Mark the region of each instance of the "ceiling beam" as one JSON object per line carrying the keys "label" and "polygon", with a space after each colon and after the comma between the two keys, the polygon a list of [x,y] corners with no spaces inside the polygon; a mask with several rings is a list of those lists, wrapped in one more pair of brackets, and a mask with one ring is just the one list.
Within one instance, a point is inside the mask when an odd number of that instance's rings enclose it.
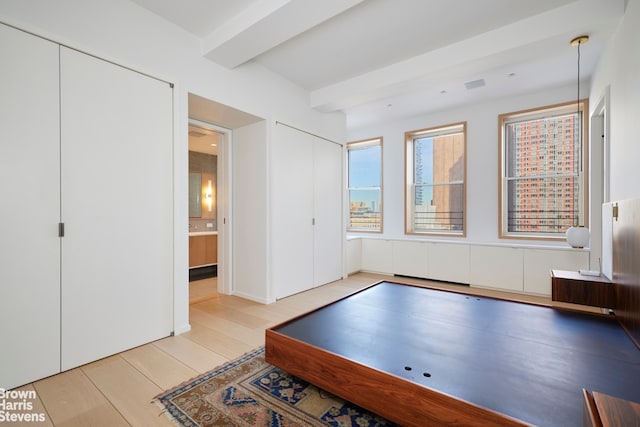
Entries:
{"label": "ceiling beam", "polygon": [[[592,23],[610,19],[616,19],[624,12],[618,10],[609,3],[596,0],[579,0],[560,7],[522,20],[459,42],[408,59],[310,92],[311,107],[324,112],[329,112],[360,105],[364,103],[378,101],[405,93],[409,93],[427,82],[442,78],[442,74],[452,69],[464,69],[466,64],[482,61],[490,56],[497,60],[501,57],[517,54],[522,55],[522,49],[545,47],[555,38],[567,42],[558,47],[570,48],[569,41],[577,34],[589,29]],[[621,8],[622,1],[614,4]],[[510,62],[504,57],[504,63]]]}
{"label": "ceiling beam", "polygon": [[230,69],[234,68],[288,40],[341,13],[364,0],[265,0],[253,3],[253,5],[236,16],[214,32],[205,37],[203,42],[204,56],[213,61]]}

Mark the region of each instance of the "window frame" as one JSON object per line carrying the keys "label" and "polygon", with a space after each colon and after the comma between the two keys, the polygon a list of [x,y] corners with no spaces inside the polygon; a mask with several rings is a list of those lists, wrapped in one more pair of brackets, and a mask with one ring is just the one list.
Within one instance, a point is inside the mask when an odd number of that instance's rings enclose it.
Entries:
{"label": "window frame", "polygon": [[[405,156],[405,171],[404,186],[405,210],[404,214],[405,222],[405,235],[436,236],[459,237],[466,237],[467,233],[467,121],[462,121],[438,126],[405,132]],[[456,230],[448,231],[444,230],[424,231],[422,230],[416,231],[413,226],[414,220],[414,188],[415,184],[414,179],[414,140],[426,137],[430,137],[443,136],[455,133],[463,133],[463,157],[462,200],[462,230]],[[441,185],[451,185],[455,182],[449,182],[447,183],[431,183],[432,186]]]}
{"label": "window frame", "polygon": [[[589,227],[589,195],[588,174],[589,160],[588,156],[589,150],[589,132],[588,99],[582,99],[577,102],[572,101],[501,114],[498,117],[498,161],[499,165],[498,172],[498,238],[503,239],[518,239],[552,241],[561,241],[566,239],[565,232],[528,232],[508,231],[508,224],[509,206],[508,193],[507,158],[508,149],[505,134],[505,125],[515,122],[548,118],[575,113],[580,113],[578,118],[581,122],[580,133],[578,137],[578,151],[579,155],[577,179],[578,183],[578,200],[579,216],[578,225]],[[563,149],[563,153],[555,153],[556,156],[564,156],[565,165],[570,157]],[[545,177],[556,176],[560,178],[565,174],[545,175]]]}
{"label": "window frame", "polygon": [[[383,233],[384,206],[383,199],[384,194],[383,187],[383,136],[348,142],[346,145],[346,160],[347,204],[348,208],[347,221],[347,232],[354,233],[372,233],[379,234]],[[350,161],[350,154],[351,150],[363,149],[375,146],[380,146],[380,157],[379,161],[380,169],[380,175],[379,186],[369,187],[350,187],[350,173],[349,169]],[[374,189],[378,189],[380,195],[379,206],[380,215],[378,228],[351,227],[351,189],[369,190]]]}

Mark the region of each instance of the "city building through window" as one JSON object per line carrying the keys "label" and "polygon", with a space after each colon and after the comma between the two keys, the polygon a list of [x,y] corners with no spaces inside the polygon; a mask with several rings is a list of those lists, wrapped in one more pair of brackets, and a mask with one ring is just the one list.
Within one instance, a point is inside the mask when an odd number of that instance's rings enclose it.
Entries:
{"label": "city building through window", "polygon": [[409,132],[405,132],[405,154],[406,212],[405,230],[406,234],[442,234],[465,236],[466,166],[466,123],[459,123],[440,127]]}
{"label": "city building through window", "polygon": [[587,190],[586,173],[587,122],[583,118],[583,111],[588,111],[587,101],[581,101],[578,105],[574,102],[531,110],[500,115],[500,162],[501,166],[500,189],[500,237],[517,238],[563,238],[568,227],[587,224],[585,210]]}
{"label": "city building through window", "polygon": [[349,217],[348,231],[382,232],[382,137],[366,140],[347,143],[348,163],[348,184],[349,206],[350,210]]}

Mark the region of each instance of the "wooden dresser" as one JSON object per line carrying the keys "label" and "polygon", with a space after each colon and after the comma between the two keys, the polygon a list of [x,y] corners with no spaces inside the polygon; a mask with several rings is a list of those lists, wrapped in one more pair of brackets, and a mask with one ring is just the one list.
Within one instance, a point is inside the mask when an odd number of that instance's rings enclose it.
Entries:
{"label": "wooden dresser", "polygon": [[552,300],[556,301],[614,309],[616,304],[615,285],[606,277],[602,275],[596,276],[582,275],[577,271],[555,270],[551,270],[552,286]]}

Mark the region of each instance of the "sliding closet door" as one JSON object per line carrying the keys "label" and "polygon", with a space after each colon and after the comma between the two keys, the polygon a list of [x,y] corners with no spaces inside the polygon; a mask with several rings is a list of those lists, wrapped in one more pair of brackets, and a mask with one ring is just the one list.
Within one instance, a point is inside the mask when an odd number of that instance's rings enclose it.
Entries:
{"label": "sliding closet door", "polygon": [[65,235],[62,240],[62,369],[68,369],[168,335],[172,332],[172,209],[172,89],[168,84],[101,60],[62,47],[61,61],[62,220],[65,224]]}
{"label": "sliding closet door", "polygon": [[59,113],[58,82],[58,46],[52,43],[0,24],[0,176],[0,338],[0,387],[11,388],[59,372],[60,368],[59,342],[60,338],[60,241],[58,237],[58,225],[60,214],[59,189]]}
{"label": "sliding closet door", "polygon": [[342,146],[316,137],[314,144],[313,156],[314,160],[314,216],[315,220],[314,231],[314,286],[322,285],[340,279],[342,275],[342,243],[343,239],[342,226],[342,169]]}
{"label": "sliding closet door", "polygon": [[271,194],[273,231],[271,237],[272,246],[271,260],[273,281],[276,298],[281,298],[340,279],[342,270],[342,147],[337,144],[281,124],[276,124],[271,152],[272,170]]}
{"label": "sliding closet door", "polygon": [[276,125],[272,145],[272,190],[271,195],[273,232],[271,237],[272,245],[271,260],[273,280],[276,298],[282,298],[309,289],[313,286],[313,160],[313,136],[282,125]]}

